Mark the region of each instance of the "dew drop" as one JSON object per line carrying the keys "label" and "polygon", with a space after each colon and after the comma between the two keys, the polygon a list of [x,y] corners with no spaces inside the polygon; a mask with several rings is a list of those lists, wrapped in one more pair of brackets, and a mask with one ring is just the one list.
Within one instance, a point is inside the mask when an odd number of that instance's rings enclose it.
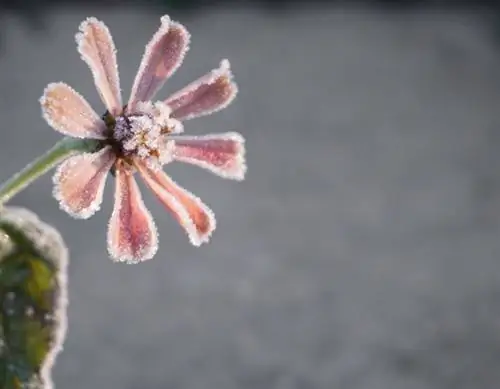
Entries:
{"label": "dew drop", "polygon": [[31,306],[27,306],[25,310],[25,312],[26,316],[31,317],[34,315],[34,308]]}
{"label": "dew drop", "polygon": [[52,321],[54,320],[54,316],[53,314],[48,312],[49,313],[45,313],[44,318],[47,321]]}

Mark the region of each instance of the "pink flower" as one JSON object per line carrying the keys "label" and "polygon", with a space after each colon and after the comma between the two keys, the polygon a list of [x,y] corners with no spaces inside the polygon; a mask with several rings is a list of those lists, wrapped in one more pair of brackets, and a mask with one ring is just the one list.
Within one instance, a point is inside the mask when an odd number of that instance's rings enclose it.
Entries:
{"label": "pink flower", "polygon": [[163,16],[160,27],[147,45],[127,104],[122,106],[115,47],[110,33],[105,24],[94,18],[89,18],[81,23],[76,39],[79,53],[92,72],[96,87],[108,111],[100,118],[82,96],[64,83],[49,84],[40,100],[44,117],[55,130],[70,137],[98,140],[99,146],[95,152],[71,156],[59,166],[54,176],[54,195],[63,210],[76,218],[88,218],[100,208],[106,179],[110,171],[115,177],[115,190],[114,207],[108,227],[108,251],[113,260],[134,263],[152,258],[157,250],[157,231],[152,217],[143,202],[134,174],[137,171],[159,200],[174,216],[186,231],[192,244],[197,246],[208,241],[216,225],[213,213],[200,199],[178,185],[162,171],[162,166],[172,161],[180,161],[203,167],[224,178],[242,180],[246,172],[244,140],[240,134],[234,132],[201,136],[183,136],[183,120],[211,114],[224,108],[235,98],[237,92],[228,61],[223,59],[220,66],[166,99],[154,102],[150,101],[166,81],[180,66],[189,47],[190,35],[182,25]]}

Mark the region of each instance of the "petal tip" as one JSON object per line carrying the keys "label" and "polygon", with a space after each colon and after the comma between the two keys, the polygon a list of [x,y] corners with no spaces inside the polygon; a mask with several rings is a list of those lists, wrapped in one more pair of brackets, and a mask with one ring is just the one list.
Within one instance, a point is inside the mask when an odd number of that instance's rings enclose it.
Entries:
{"label": "petal tip", "polygon": [[83,41],[87,32],[88,27],[93,24],[105,24],[97,19],[98,18],[92,17],[88,17],[85,19],[79,24],[78,31],[75,35],[75,40],[77,44],[77,49],[79,53],[83,56],[82,49]]}
{"label": "petal tip", "polygon": [[228,172],[227,176],[223,177],[237,181],[242,181],[245,179],[247,170],[246,158],[246,154],[245,139],[240,133],[236,132],[228,132],[227,135],[227,139],[234,141],[236,150],[235,155],[235,161],[233,168]]}
{"label": "petal tip", "polygon": [[106,180],[107,175],[114,161],[114,158],[108,147],[94,153],[78,154],[71,156],[58,166],[52,178],[53,186],[52,195],[58,201],[60,209],[76,219],[88,219],[98,211],[101,207]]}
{"label": "petal tip", "polygon": [[101,21],[94,16],[90,16],[88,17],[87,17],[81,22],[79,27],[81,31],[82,30],[86,28],[85,27],[89,24],[98,23],[104,23]]}
{"label": "petal tip", "polygon": [[222,59],[219,66],[221,70],[228,71],[230,71],[230,61],[227,59]]}
{"label": "petal tip", "polygon": [[197,197],[193,195],[193,199],[194,198],[198,206],[202,209],[204,213],[207,218],[207,227],[206,231],[202,232],[198,231],[195,224],[192,219],[188,216],[189,219],[192,225],[191,228],[186,227],[187,234],[190,242],[193,246],[198,247],[205,243],[209,243],[210,240],[215,230],[217,225],[215,216],[212,210],[207,206]]}
{"label": "petal tip", "polygon": [[70,216],[75,219],[79,219],[83,220],[88,219],[100,210],[100,203],[92,203],[89,207],[76,211],[69,206],[65,201],[64,197],[59,186],[61,181],[62,169],[60,165],[53,176],[52,180],[54,185],[53,187],[52,194],[58,203],[61,210],[65,212]]}
{"label": "petal tip", "polygon": [[[220,67],[221,74],[225,83],[227,84],[226,89],[227,96],[225,103],[220,106],[219,111],[228,107],[235,99],[239,93],[239,89],[237,84],[234,80],[234,75],[230,67],[228,60],[223,60]],[[227,63],[223,62],[227,61]]]}
{"label": "petal tip", "polygon": [[39,99],[40,104],[42,105],[42,108],[46,107],[49,102],[49,94],[58,88],[62,88],[61,87],[65,88],[72,89],[70,86],[65,83],[61,81],[59,82],[52,82],[47,85],[44,89],[42,96]]}
{"label": "petal tip", "polygon": [[179,223],[185,230],[192,245],[199,246],[203,243],[207,243],[216,227],[216,220],[213,212],[201,199],[177,184],[162,171],[153,171],[142,163],[136,161],[136,166],[145,183],[165,207],[170,210]]}
{"label": "petal tip", "polygon": [[[201,136],[179,136],[176,142],[173,151],[173,159],[183,162],[192,164],[206,169],[223,178],[232,180],[241,181],[245,179],[247,169],[246,160],[245,138],[237,132],[229,132],[220,134],[212,134]],[[210,143],[214,144],[211,147]]]}
{"label": "petal tip", "polygon": [[94,25],[98,25],[102,27],[107,28],[107,27],[104,22],[100,20],[93,16],[90,16],[83,20],[79,25],[78,31],[75,37],[77,41],[77,43],[80,41],[82,36],[85,35],[88,26],[94,24]]}
{"label": "petal tip", "polygon": [[81,58],[88,66],[92,73],[97,90],[107,109],[114,114],[118,114],[122,108],[121,93],[116,56],[116,48],[110,31],[104,22],[94,17],[88,17],[80,23],[79,30],[74,37],[77,44],[77,50]]}
{"label": "petal tip", "polygon": [[185,49],[186,53],[189,49],[189,45],[191,41],[191,35],[185,26],[179,22],[171,20],[169,24],[169,29],[177,29],[179,34],[183,36],[185,40],[186,44],[187,47]]}
{"label": "petal tip", "polygon": [[162,27],[159,29],[167,29],[168,33],[176,31],[178,36],[181,37],[182,41],[183,48],[179,56],[179,58],[176,64],[170,71],[170,73],[167,78],[171,77],[180,67],[184,61],[184,59],[190,49],[191,39],[191,35],[185,26],[179,22],[170,19],[166,25],[162,20]]}
{"label": "petal tip", "polygon": [[172,202],[175,206],[179,222],[184,228],[192,245],[198,247],[204,243],[208,243],[212,235],[216,228],[216,219],[212,210],[195,195],[183,189],[190,200],[195,204],[195,208],[199,210],[197,213],[202,218],[197,221],[194,215],[190,214],[177,198],[173,197]]}
{"label": "petal tip", "polygon": [[228,59],[223,59],[217,68],[213,69],[208,73],[172,95],[165,100],[172,108],[174,117],[180,120],[188,120],[203,116],[211,115],[228,107],[234,100],[238,93],[238,86],[234,80],[234,76],[231,70],[230,64]]}
{"label": "petal tip", "polygon": [[105,124],[82,96],[66,83],[62,82],[54,82],[48,84],[45,88],[43,94],[39,99],[42,112],[42,116],[53,129],[65,135],[76,138],[104,139],[103,132],[105,128]]}
{"label": "petal tip", "polygon": [[169,25],[171,21],[171,19],[169,15],[168,14],[164,14],[166,15],[163,15],[160,19],[161,24],[164,25]]}
{"label": "petal tip", "polygon": [[137,73],[132,88],[128,103],[129,109],[134,110],[136,105],[140,101],[150,101],[163,85],[165,81],[173,75],[181,65],[189,49],[191,36],[185,27],[181,24],[171,20],[168,15],[164,15],[161,19],[161,25],[147,44]]}
{"label": "petal tip", "polygon": [[115,202],[112,214],[108,224],[107,243],[108,251],[111,261],[132,264],[147,261],[155,255],[158,249],[158,234],[156,225],[151,214],[144,204],[139,188],[132,174],[121,169],[117,169],[115,188]]}
{"label": "petal tip", "polygon": [[44,94],[45,94],[49,92],[58,87],[65,86],[65,87],[69,87],[67,84],[61,81],[57,82],[52,82],[47,85],[44,90]]}
{"label": "petal tip", "polygon": [[135,256],[128,253],[121,253],[114,249],[112,245],[108,244],[108,254],[111,260],[116,263],[132,264],[136,264],[147,261],[153,258],[156,254],[158,250],[158,237],[157,232],[155,227],[155,237],[153,242],[150,246],[146,247],[142,250]]}

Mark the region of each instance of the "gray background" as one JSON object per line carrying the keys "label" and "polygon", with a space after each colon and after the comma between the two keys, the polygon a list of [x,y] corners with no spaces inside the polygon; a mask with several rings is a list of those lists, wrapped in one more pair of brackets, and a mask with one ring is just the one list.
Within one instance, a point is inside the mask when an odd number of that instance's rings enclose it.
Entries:
{"label": "gray background", "polygon": [[[498,143],[500,139],[500,52],[489,19],[478,12],[401,11],[361,8],[292,8],[283,13],[270,13],[258,8],[222,7],[195,13],[174,12],[170,15],[187,26],[194,38],[184,65],[161,93],[163,97],[217,65],[222,57],[230,59],[242,92],[230,108],[214,116],[188,122],[187,131],[193,134],[237,130],[247,137],[249,173],[245,183],[228,182],[190,166],[173,165],[166,168],[176,180],[210,204],[219,220],[211,244],[194,249],[174,220],[146,191],[144,197],[160,229],[160,252],[152,261],[136,266],[113,264],[106,255],[106,228],[111,209],[112,179],[108,181],[103,210],[86,222],[69,219],[51,196],[51,176],[42,178],[11,202],[28,207],[62,231],[71,250],[69,328],[67,340],[53,375],[59,389],[289,389],[498,389],[500,380],[500,178]],[[145,44],[159,25],[160,11],[113,7],[106,8],[54,8],[46,14],[46,32],[28,29],[19,18],[7,14],[2,18],[3,50],[0,60],[0,98],[1,130],[0,175],[5,179],[60,138],[41,118],[38,99],[47,83],[62,80],[75,87],[99,110],[103,110],[86,65],[78,59],[73,37],[81,20],[90,14],[103,19],[112,30],[118,49],[122,86],[127,96]]]}

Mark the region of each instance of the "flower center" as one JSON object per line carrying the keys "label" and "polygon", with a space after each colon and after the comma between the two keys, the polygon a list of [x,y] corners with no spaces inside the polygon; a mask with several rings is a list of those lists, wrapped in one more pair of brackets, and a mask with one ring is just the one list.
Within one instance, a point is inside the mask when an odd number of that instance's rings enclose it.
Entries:
{"label": "flower center", "polygon": [[138,158],[142,160],[151,167],[158,168],[172,159],[172,155],[174,144],[174,140],[170,139],[168,135],[182,132],[182,124],[177,120],[170,117],[170,108],[165,104],[161,102],[152,103],[148,102],[138,104],[139,109],[137,113],[129,114],[124,114],[114,117],[107,112],[102,116],[107,126],[107,141],[104,141],[113,147],[118,158],[131,165],[134,158]]}
{"label": "flower center", "polygon": [[161,129],[149,115],[138,115],[136,116],[120,116],[116,117],[113,135],[114,140],[119,143],[122,153],[126,156],[130,156],[135,155],[143,159],[150,157],[158,157],[161,144]]}

